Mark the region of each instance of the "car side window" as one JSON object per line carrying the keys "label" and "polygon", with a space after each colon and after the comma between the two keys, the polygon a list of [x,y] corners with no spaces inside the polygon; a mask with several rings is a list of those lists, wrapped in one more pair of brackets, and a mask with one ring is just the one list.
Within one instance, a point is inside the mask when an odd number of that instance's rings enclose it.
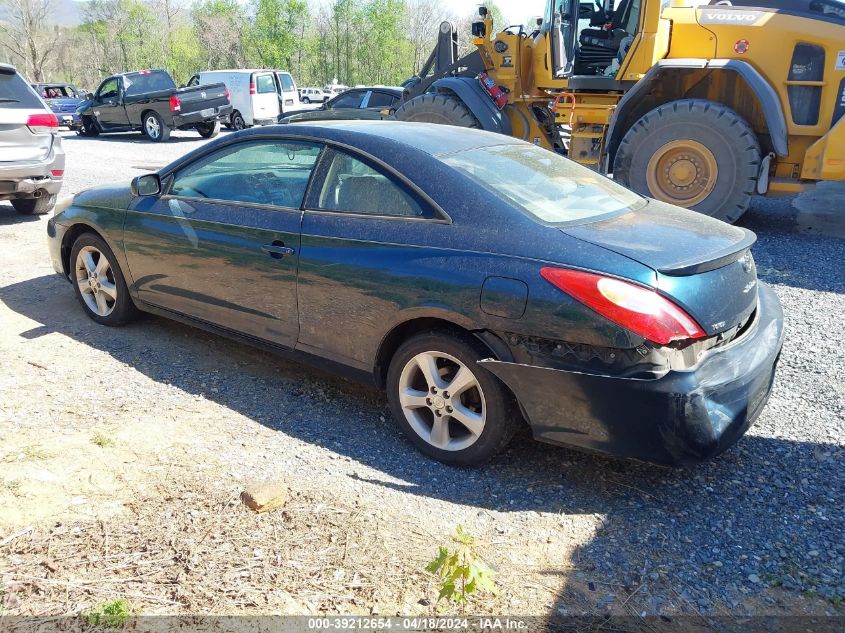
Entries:
{"label": "car side window", "polygon": [[174,196],[268,205],[289,208],[300,208],[307,188],[308,182],[322,147],[318,144],[295,141],[272,140],[243,142],[229,146],[194,162],[177,173],[168,194]]}
{"label": "car side window", "polygon": [[334,211],[373,215],[411,217],[424,217],[425,209],[402,183],[373,165],[340,150],[329,150],[321,169],[325,169],[325,178],[319,195],[318,206],[319,210]]}
{"label": "car side window", "polygon": [[385,108],[393,106],[397,99],[398,98],[388,93],[373,91],[368,102],[367,107],[372,108]]}
{"label": "car side window", "polygon": [[294,91],[295,87],[291,75],[284,73],[279,73],[279,76],[283,91]]}
{"label": "car side window", "polygon": [[366,92],[351,91],[342,94],[335,99],[331,104],[331,108],[358,108]]}
{"label": "car side window", "polygon": [[106,99],[117,98],[119,94],[118,80],[115,78],[106,81],[101,87],[98,94],[98,99]]}

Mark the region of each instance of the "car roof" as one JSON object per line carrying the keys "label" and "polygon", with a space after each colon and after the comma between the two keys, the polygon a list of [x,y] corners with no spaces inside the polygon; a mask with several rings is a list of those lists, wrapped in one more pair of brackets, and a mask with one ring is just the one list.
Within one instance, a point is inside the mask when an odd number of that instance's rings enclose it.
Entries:
{"label": "car roof", "polygon": [[4,63],[0,63],[0,72],[3,72],[5,74],[12,74],[17,72],[15,66],[8,64]]}
{"label": "car roof", "polygon": [[258,136],[282,133],[291,136],[315,137],[356,146],[361,142],[365,142],[369,145],[380,140],[400,144],[432,156],[497,145],[523,143],[515,138],[481,130],[430,123],[362,120],[328,121],[292,123],[254,128],[240,134]]}

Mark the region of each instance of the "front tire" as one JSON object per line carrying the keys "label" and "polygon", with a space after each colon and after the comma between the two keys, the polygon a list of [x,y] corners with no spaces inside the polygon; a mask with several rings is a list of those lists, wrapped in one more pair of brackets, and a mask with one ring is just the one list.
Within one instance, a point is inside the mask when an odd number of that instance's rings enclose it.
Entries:
{"label": "front tire", "polygon": [[478,122],[467,106],[455,96],[443,94],[423,94],[402,104],[394,113],[394,119],[402,121],[435,123],[470,128],[480,128]]}
{"label": "front tire", "polygon": [[168,141],[171,133],[170,129],[163,120],[156,112],[148,111],[143,115],[143,130],[148,139],[154,142],[164,142]]}
{"label": "front tire", "polygon": [[137,310],[129,294],[126,283],[115,257],[108,245],[99,237],[90,233],[85,233],[74,242],[70,257],[70,273],[76,296],[88,316],[99,324],[110,326],[120,326],[130,321],[137,316]]}
{"label": "front tire", "polygon": [[613,170],[614,179],[637,192],[732,223],[737,221],[748,208],[755,189],[761,161],[759,141],[752,128],[737,112],[723,105],[700,99],[686,99],[667,103],[645,114],[625,134],[616,153]]}
{"label": "front tire", "polygon": [[89,116],[81,116],[81,127],[77,132],[78,135],[91,138],[99,136],[100,131],[95,120]]}
{"label": "front tire", "polygon": [[197,125],[196,128],[202,138],[210,139],[216,137],[220,132],[221,126],[220,121],[216,120],[212,122],[205,122]]}
{"label": "front tire", "polygon": [[511,396],[498,379],[476,363],[481,359],[490,355],[479,342],[456,332],[430,331],[416,335],[401,345],[392,359],[387,376],[387,394],[393,416],[410,441],[424,454],[443,463],[456,466],[477,466],[489,460],[507,445],[517,428],[520,420]]}
{"label": "front tire", "polygon": [[57,198],[57,194],[49,194],[38,198],[21,198],[9,200],[13,207],[19,214],[26,215],[39,215],[49,213],[55,205]]}

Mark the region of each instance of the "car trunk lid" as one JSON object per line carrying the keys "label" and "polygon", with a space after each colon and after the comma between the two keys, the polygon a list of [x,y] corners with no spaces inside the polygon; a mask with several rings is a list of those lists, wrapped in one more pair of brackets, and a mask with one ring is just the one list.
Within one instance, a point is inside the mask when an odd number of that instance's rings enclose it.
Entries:
{"label": "car trunk lid", "polygon": [[656,272],[656,287],[686,310],[709,335],[724,333],[746,323],[757,306],[756,270],[749,249],[757,239],[753,232],[650,199],[647,205],[622,215],[562,229],[566,234],[602,247],[644,264]]}

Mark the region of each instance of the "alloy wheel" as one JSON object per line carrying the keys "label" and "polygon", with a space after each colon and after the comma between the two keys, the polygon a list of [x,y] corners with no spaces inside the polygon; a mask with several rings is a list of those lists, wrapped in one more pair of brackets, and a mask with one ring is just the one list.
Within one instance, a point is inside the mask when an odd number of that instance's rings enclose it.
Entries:
{"label": "alloy wheel", "polygon": [[82,297],[87,307],[95,314],[101,317],[105,317],[112,313],[117,303],[117,289],[113,271],[105,255],[97,249],[91,246],[86,246],[79,251],[75,264],[76,281]]}
{"label": "alloy wheel", "polygon": [[153,116],[148,116],[145,122],[145,130],[148,136],[153,139],[157,139],[161,133],[161,126],[157,118]]}
{"label": "alloy wheel", "polygon": [[486,404],[481,386],[474,372],[453,356],[442,352],[428,351],[416,355],[405,364],[399,379],[399,400],[404,416],[415,433],[432,446],[441,450],[456,451],[466,449],[477,441],[484,430],[486,419]]}

